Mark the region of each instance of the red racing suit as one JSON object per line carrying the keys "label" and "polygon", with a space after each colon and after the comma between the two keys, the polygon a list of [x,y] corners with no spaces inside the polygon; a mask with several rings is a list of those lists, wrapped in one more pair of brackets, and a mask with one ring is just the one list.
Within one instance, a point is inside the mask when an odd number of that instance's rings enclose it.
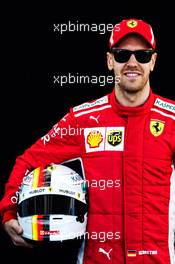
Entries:
{"label": "red racing suit", "polygon": [[115,92],[93,101],[75,107],[44,136],[18,157],[5,188],[5,194],[0,204],[0,210],[4,222],[12,218],[16,218],[16,205],[18,189],[26,171],[42,165],[53,163],[61,163],[69,159],[81,158],[83,165],[89,189],[89,206],[87,232],[87,239],[85,245],[84,259],[80,263],[87,264],[104,264],[108,263],[119,264],[171,264],[175,263],[174,243],[175,221],[175,193],[173,175],[173,164],[175,153],[175,102],[156,95],[150,89],[150,95],[146,102],[138,107],[123,107],[116,101]]}

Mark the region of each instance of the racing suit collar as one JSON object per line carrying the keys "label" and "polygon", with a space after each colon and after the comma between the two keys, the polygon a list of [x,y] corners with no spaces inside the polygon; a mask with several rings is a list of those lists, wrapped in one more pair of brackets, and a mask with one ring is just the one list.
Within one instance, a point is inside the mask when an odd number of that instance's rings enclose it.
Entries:
{"label": "racing suit collar", "polygon": [[119,115],[124,116],[136,116],[145,114],[149,112],[154,102],[154,96],[151,89],[150,88],[150,93],[148,98],[145,103],[139,106],[135,107],[122,106],[119,102],[117,102],[115,94],[115,89],[113,89],[113,91],[110,96],[110,102],[115,112],[116,111],[117,111]]}

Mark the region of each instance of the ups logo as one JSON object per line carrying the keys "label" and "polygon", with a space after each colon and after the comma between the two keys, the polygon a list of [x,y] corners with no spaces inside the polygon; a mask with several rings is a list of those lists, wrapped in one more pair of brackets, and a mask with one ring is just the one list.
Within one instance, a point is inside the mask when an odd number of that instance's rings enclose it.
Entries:
{"label": "ups logo", "polygon": [[122,131],[118,130],[110,130],[107,135],[107,141],[110,145],[115,146],[119,145],[122,141]]}

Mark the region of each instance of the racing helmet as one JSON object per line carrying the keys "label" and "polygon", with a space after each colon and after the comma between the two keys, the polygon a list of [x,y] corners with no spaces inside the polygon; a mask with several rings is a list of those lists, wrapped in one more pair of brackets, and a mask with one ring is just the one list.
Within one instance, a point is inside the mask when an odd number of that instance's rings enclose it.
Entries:
{"label": "racing helmet", "polygon": [[40,167],[36,168],[24,177],[20,188],[18,200],[17,215],[18,220],[23,229],[23,233],[22,236],[26,239],[34,242],[39,241],[61,241],[81,238],[86,234],[87,214],[88,210],[87,199],[87,188],[86,181],[77,173],[72,169],[66,166],[58,164],[50,164],[45,167]]}

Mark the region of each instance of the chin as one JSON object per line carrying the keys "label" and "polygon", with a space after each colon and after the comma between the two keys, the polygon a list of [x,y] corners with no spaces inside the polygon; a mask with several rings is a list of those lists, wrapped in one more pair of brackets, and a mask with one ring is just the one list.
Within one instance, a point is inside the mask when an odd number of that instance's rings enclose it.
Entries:
{"label": "chin", "polygon": [[135,94],[139,92],[140,91],[142,90],[140,89],[125,89],[125,91],[129,94],[130,93],[131,94]]}
{"label": "chin", "polygon": [[126,91],[128,93],[136,93],[142,90],[143,88],[144,87],[140,86],[133,84],[135,85],[120,85],[121,90]]}

